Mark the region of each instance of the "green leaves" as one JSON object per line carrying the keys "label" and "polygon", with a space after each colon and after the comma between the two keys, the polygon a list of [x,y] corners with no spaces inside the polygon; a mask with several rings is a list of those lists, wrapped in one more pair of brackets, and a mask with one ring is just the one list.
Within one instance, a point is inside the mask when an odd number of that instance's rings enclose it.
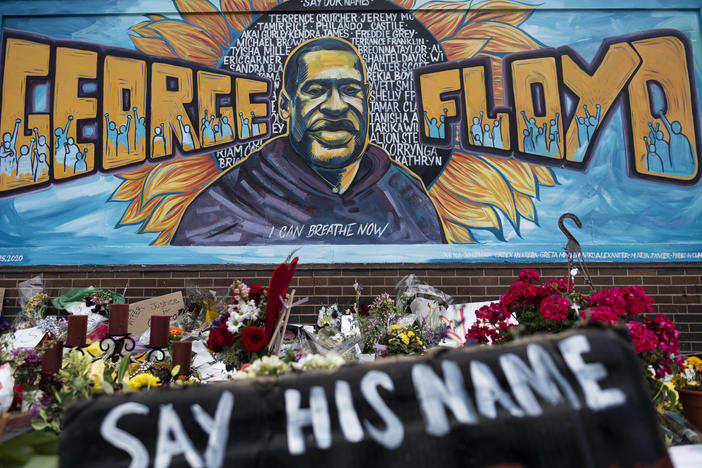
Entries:
{"label": "green leaves", "polygon": [[55,433],[43,430],[37,430],[19,436],[0,444],[0,466],[7,468],[56,468],[58,464],[59,437]]}

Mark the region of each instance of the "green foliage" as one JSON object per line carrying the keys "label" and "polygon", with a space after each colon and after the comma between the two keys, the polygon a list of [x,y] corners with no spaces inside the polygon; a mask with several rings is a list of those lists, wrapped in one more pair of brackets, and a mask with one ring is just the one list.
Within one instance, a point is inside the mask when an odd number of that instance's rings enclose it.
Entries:
{"label": "green foliage", "polygon": [[0,444],[0,465],[4,468],[54,468],[58,466],[59,439],[57,434],[51,431],[39,430],[23,434]]}

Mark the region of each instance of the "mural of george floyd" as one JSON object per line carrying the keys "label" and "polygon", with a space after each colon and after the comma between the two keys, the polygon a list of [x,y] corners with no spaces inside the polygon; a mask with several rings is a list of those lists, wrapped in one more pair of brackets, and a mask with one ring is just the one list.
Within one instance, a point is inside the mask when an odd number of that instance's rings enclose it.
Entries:
{"label": "mural of george floyd", "polygon": [[657,300],[656,311],[672,315],[682,332],[683,351],[702,351],[702,223],[700,115],[701,68],[699,5],[695,0],[594,0],[577,9],[562,2],[378,0],[109,0],[102,2],[36,0],[1,4],[0,133],[0,287],[5,288],[4,314],[17,313],[18,282],[43,272],[50,291],[71,285],[125,289],[129,301],[195,286],[225,291],[232,277],[264,277],[294,249],[302,262],[293,286],[311,299],[293,318],[308,323],[316,306],[351,297],[354,280],[366,283],[365,296],[391,290],[403,275],[413,273],[462,302],[495,299],[505,292],[521,267],[537,267],[558,277],[565,273],[565,239],[557,221],[564,212],[576,213],[583,226],[566,225],[579,241],[597,287],[641,285]]}

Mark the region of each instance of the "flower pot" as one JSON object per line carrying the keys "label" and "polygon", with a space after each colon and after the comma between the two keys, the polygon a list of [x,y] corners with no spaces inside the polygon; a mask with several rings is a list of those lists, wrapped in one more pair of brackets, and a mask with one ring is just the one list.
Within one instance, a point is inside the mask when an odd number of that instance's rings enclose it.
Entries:
{"label": "flower pot", "polygon": [[702,391],[683,389],[678,389],[679,398],[683,406],[683,412],[685,416],[698,430],[702,431]]}

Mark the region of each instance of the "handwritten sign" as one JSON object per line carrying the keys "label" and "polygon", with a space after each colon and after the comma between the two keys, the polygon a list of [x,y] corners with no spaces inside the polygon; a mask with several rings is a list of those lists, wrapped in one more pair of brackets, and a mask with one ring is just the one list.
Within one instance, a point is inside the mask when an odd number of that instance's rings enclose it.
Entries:
{"label": "handwritten sign", "polygon": [[5,292],[5,288],[0,288],[0,316],[2,315],[3,305]]}
{"label": "handwritten sign", "polygon": [[67,409],[61,439],[59,468],[119,466],[219,467],[226,466],[269,466],[277,468],[315,466],[380,468],[405,466],[410,459],[414,468],[445,466],[497,467],[540,467],[587,466],[596,467],[671,466],[631,343],[621,331],[592,327],[505,345],[454,350],[411,358],[381,359],[372,364],[347,365],[335,371],[288,375],[275,380],[265,379],[144,392],[82,401]]}
{"label": "handwritten sign", "polygon": [[32,328],[20,329],[15,331],[14,335],[13,348],[30,347],[36,347],[39,343],[43,337],[45,333],[38,327],[30,327]]}
{"label": "handwritten sign", "polygon": [[182,292],[178,291],[173,293],[130,304],[128,331],[135,336],[141,335],[149,326],[149,320],[152,315],[168,315],[172,317],[176,315],[180,309],[184,309],[184,304]]}

